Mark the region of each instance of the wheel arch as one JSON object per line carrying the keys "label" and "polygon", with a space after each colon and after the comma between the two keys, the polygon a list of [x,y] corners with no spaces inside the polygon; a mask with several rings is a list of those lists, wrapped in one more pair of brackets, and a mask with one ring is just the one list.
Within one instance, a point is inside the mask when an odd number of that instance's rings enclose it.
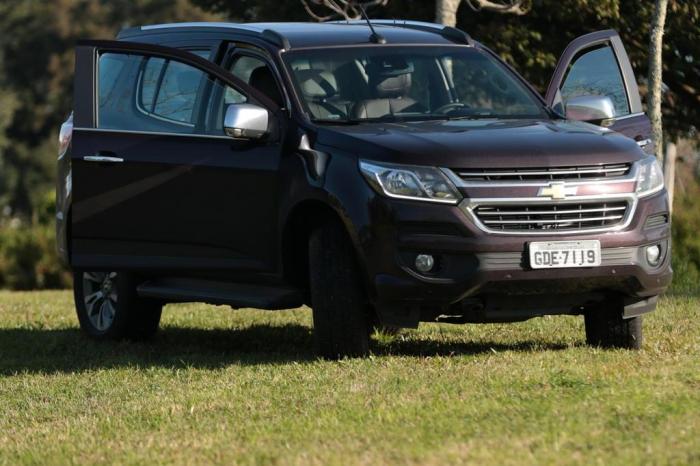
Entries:
{"label": "wheel arch", "polygon": [[343,227],[355,250],[358,263],[362,266],[364,262],[360,247],[357,233],[351,220],[334,206],[320,199],[306,199],[293,206],[286,217],[282,231],[281,243],[283,276],[287,282],[304,290],[308,297],[309,283],[308,242],[312,231],[325,222],[337,222]]}

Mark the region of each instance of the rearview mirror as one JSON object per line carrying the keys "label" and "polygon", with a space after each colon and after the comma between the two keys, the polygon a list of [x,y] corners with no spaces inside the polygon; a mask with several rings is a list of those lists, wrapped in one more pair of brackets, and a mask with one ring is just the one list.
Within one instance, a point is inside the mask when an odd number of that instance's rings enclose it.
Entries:
{"label": "rearview mirror", "polygon": [[567,100],[565,108],[567,119],[591,122],[600,122],[614,118],[615,114],[613,101],[608,97],[596,95],[588,95],[584,96],[573,97]]}
{"label": "rearview mirror", "polygon": [[233,138],[242,139],[260,139],[268,132],[268,111],[265,109],[256,105],[242,103],[240,104],[232,104],[227,107],[224,120],[224,130],[227,135]]}

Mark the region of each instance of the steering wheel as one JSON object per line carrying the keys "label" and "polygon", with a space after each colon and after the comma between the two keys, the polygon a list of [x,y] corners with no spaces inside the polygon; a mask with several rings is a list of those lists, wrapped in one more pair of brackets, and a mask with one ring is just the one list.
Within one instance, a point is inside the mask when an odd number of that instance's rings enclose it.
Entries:
{"label": "steering wheel", "polygon": [[434,113],[439,114],[446,114],[448,113],[452,110],[464,108],[469,108],[469,106],[463,103],[459,102],[452,102],[443,105],[434,110]]}

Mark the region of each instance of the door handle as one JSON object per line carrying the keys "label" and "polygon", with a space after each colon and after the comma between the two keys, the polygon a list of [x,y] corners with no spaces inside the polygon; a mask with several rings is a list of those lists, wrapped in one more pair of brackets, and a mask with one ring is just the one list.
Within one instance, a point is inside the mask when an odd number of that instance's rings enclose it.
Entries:
{"label": "door handle", "polygon": [[116,156],[112,153],[105,153],[99,152],[94,155],[84,156],[82,160],[89,162],[114,163],[119,163],[124,162],[124,159]]}

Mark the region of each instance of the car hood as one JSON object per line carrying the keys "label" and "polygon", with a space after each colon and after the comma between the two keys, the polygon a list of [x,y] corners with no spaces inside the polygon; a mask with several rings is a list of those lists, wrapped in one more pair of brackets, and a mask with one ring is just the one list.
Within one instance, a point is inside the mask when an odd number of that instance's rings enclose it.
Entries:
{"label": "car hood", "polygon": [[632,162],[642,157],[643,153],[633,140],[611,130],[582,122],[554,120],[441,120],[432,121],[397,123],[368,123],[353,125],[320,127],[317,139],[318,144],[357,154],[360,158],[388,162],[460,168],[504,168],[589,165],[594,164]]}

